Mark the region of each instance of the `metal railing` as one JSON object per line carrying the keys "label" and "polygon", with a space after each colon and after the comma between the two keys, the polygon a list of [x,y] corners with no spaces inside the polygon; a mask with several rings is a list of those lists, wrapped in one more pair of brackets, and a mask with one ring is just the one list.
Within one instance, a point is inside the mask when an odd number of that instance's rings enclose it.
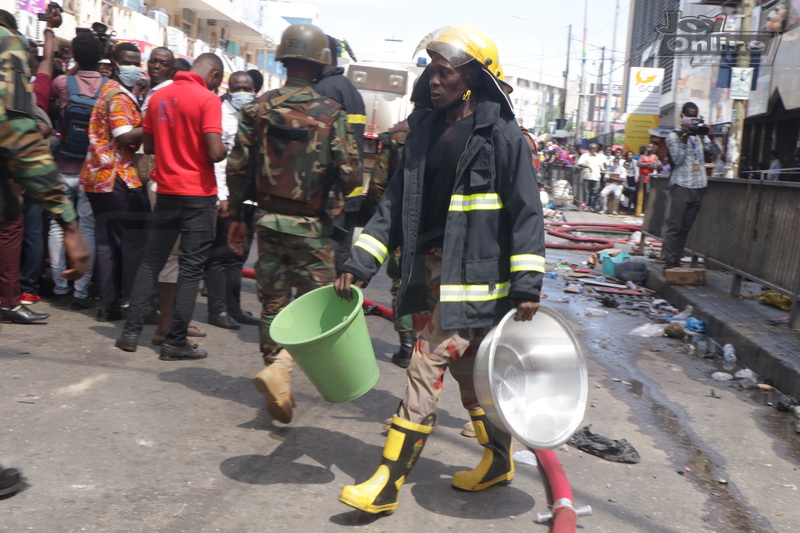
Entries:
{"label": "metal railing", "polygon": [[[800,329],[800,203],[800,183],[792,183],[747,179],[719,179],[711,178],[704,194],[700,211],[686,243],[686,250],[695,256],[706,258],[735,274],[730,295],[738,297],[742,279],[750,279],[793,299],[788,326],[793,329]],[[647,200],[643,232],[663,240],[668,209],[668,178],[656,178],[651,181],[651,189]]]}

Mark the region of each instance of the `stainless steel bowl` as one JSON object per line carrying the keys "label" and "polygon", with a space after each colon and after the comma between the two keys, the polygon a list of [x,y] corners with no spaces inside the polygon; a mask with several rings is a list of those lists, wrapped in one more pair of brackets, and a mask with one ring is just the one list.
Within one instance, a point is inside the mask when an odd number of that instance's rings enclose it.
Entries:
{"label": "stainless steel bowl", "polygon": [[580,425],[585,411],[588,393],[588,378],[585,360],[579,343],[568,323],[559,313],[547,308],[540,308],[532,321],[514,321],[515,310],[511,310],[485,338],[477,352],[474,371],[476,393],[482,408],[493,423],[507,430],[531,449],[553,449],[565,443]]}

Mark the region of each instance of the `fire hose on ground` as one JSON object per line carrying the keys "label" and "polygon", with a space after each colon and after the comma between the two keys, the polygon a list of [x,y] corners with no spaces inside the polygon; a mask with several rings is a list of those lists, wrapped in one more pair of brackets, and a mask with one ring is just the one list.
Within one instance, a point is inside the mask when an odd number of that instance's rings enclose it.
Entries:
{"label": "fire hose on ground", "polygon": [[[574,533],[577,528],[577,517],[591,514],[591,506],[574,507],[573,496],[566,474],[558,458],[553,450],[532,450],[541,466],[550,489],[553,502],[549,511],[538,513],[535,521],[542,524],[552,520],[551,532],[556,533]],[[393,310],[387,307],[365,299],[363,303],[363,308],[388,320],[393,320]],[[255,272],[251,269],[243,269],[243,277],[250,279],[255,279]]]}
{"label": "fire hose on ground", "polygon": [[545,224],[547,234],[571,242],[563,243],[546,242],[546,248],[594,251],[599,251],[614,247],[615,244],[628,242],[624,239],[613,239],[597,237],[586,237],[572,234],[572,232],[579,231],[592,233],[611,234],[629,234],[642,229],[640,225],[624,224],[584,223],[549,222]]}

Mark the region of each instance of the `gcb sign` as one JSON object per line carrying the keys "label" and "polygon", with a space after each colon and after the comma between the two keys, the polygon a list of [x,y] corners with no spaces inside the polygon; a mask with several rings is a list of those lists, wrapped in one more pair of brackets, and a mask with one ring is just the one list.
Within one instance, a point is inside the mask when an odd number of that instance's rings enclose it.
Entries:
{"label": "gcb sign", "polygon": [[631,69],[628,90],[626,113],[638,115],[660,115],[660,110],[662,84],[664,77],[664,69],[660,68],[656,68],[636,67]]}

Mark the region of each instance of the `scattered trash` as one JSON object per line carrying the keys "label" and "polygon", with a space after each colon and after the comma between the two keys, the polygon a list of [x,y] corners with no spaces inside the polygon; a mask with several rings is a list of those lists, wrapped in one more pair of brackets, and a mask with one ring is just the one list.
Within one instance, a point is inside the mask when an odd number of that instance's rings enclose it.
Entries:
{"label": "scattered trash", "polygon": [[556,302],[561,303],[570,303],[570,298],[565,296],[556,300]]}
{"label": "scattered trash", "polygon": [[633,242],[637,243],[641,241],[642,236],[642,232],[640,231],[636,231],[631,234],[629,238],[629,242]]}
{"label": "scattered trash", "polygon": [[716,394],[714,389],[712,388],[709,395],[706,396],[709,397],[718,399],[721,399],[721,396],[719,396]]}
{"label": "scattered trash", "polygon": [[792,303],[792,298],[779,293],[773,290],[769,290],[754,298],[761,303],[779,308],[785,311],[790,311]]}
{"label": "scattered trash", "polygon": [[770,391],[774,389],[774,387],[773,386],[766,383],[758,383],[757,386],[758,389],[764,391]]}
{"label": "scattered trash", "polygon": [[546,272],[545,275],[546,278],[554,279],[558,279],[559,277],[557,273],[551,272]]}
{"label": "scattered trash", "polygon": [[588,425],[575,433],[567,442],[567,444],[587,453],[594,455],[613,462],[634,464],[640,462],[640,456],[633,446],[624,439],[617,440],[613,440],[590,431],[591,425]]}
{"label": "scattered trash", "polygon": [[582,286],[577,284],[568,284],[565,288],[563,292],[576,294],[582,292]]}
{"label": "scattered trash", "polygon": [[789,317],[782,317],[778,318],[770,319],[769,322],[770,324],[777,325],[788,324],[789,320]]}
{"label": "scattered trash", "polygon": [[709,351],[709,345],[708,338],[704,335],[698,334],[693,336],[693,342],[695,349],[695,353],[704,358]]}
{"label": "scattered trash", "polygon": [[555,268],[556,273],[557,272],[564,273],[572,272],[573,268],[569,265],[565,264],[558,264]]}
{"label": "scattered trash", "polygon": [[800,404],[794,397],[786,395],[782,395],[778,401],[776,405],[777,410],[785,412],[790,412],[792,407],[796,406]]}
{"label": "scattered trash", "polygon": [[735,373],[735,377],[743,388],[748,389],[752,388],[756,388],[758,384],[758,377],[756,373],[749,369],[741,369]]}
{"label": "scattered trash", "polygon": [[676,315],[674,317],[675,320],[685,320],[689,318],[692,314],[694,310],[693,306],[689,305],[687,305],[685,309]]}
{"label": "scattered trash", "polygon": [[663,331],[664,334],[671,338],[680,339],[684,338],[685,334],[684,328],[680,322],[672,322],[665,327]]}
{"label": "scattered trash", "polygon": [[664,326],[661,324],[656,324],[648,323],[633,329],[628,333],[631,335],[645,337],[652,337],[663,336],[664,332]]}
{"label": "scattered trash", "polygon": [[535,455],[531,450],[523,450],[517,451],[513,453],[513,460],[518,463],[527,464],[533,466],[537,466],[537,459]]}
{"label": "scattered trash", "polygon": [[704,333],[707,327],[706,323],[703,321],[690,316],[686,320],[685,326],[684,326],[687,331],[698,333]]}
{"label": "scattered trash", "polygon": [[730,344],[725,344],[723,348],[723,368],[726,370],[731,370],[735,367],[737,360],[734,347]]}
{"label": "scattered trash", "polygon": [[800,406],[793,406],[790,410],[790,412],[794,414],[795,417],[800,418]]}
{"label": "scattered trash", "polygon": [[729,484],[728,483],[728,481],[724,479],[720,478],[717,482],[720,484],[725,485]]}
{"label": "scattered trash", "polygon": [[595,317],[600,316],[604,316],[608,315],[608,311],[604,309],[596,308],[588,308],[585,312],[586,316],[591,316]]}
{"label": "scattered trash", "polygon": [[797,490],[797,486],[794,484],[783,484],[783,487],[788,488],[792,490]]}
{"label": "scattered trash", "polygon": [[616,308],[620,305],[617,299],[611,296],[604,296],[601,300],[601,302],[605,307]]}
{"label": "scattered trash", "polygon": [[796,433],[800,433],[800,422],[798,422],[796,426]]}
{"label": "scattered trash", "polygon": [[715,372],[711,374],[711,378],[716,381],[722,382],[729,381],[733,379],[733,377],[731,374],[723,372]]}

